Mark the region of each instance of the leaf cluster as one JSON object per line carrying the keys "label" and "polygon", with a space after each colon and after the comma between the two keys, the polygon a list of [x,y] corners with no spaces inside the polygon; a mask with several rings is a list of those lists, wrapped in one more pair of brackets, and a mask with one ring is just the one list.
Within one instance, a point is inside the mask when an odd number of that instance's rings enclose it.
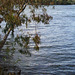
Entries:
{"label": "leaf cluster", "polygon": [[38,36],[37,32],[34,38],[33,36],[33,40],[35,44],[34,49],[39,50],[39,48],[38,44],[40,44],[40,36]]}
{"label": "leaf cluster", "polygon": [[21,36],[16,35],[18,36],[15,38],[15,42],[20,46],[26,48],[28,47],[30,37],[26,36],[25,37]]}
{"label": "leaf cluster", "polygon": [[[37,12],[35,10],[39,9],[40,6],[38,6],[37,1],[35,5],[30,5],[31,4],[31,0],[0,0],[0,22],[1,24],[4,20],[6,23],[6,24],[3,30],[4,33],[6,34],[10,28],[12,32],[12,36],[14,33],[14,29],[19,26],[20,26],[24,23],[26,26],[27,29],[28,23],[33,22],[37,22],[37,23],[41,22],[45,24],[48,24],[50,20],[50,19],[54,18],[50,16],[46,13],[46,10],[43,6],[42,10],[42,14],[36,14]],[[30,37],[29,36],[25,36],[21,35],[22,36],[17,35],[19,36],[15,37],[15,41],[13,42],[17,42],[15,44],[17,43],[19,46],[24,48],[27,49],[30,41]],[[38,34],[34,34],[36,35],[32,38],[35,44],[34,48],[37,50],[39,50],[39,46],[38,46],[40,43],[40,38]],[[23,13],[23,11],[26,12],[25,8],[26,8],[27,5],[29,5],[30,12],[31,13],[30,17],[27,16],[28,12],[27,14]],[[23,53],[21,49],[20,52],[21,53]],[[24,53],[28,53],[26,52],[28,51],[24,52]],[[1,25],[0,27],[2,27]]]}

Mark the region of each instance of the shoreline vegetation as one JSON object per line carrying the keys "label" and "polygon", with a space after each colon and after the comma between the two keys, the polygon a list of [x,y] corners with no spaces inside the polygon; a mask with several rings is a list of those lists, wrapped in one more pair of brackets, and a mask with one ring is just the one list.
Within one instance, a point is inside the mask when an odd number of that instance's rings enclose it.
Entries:
{"label": "shoreline vegetation", "polygon": [[75,4],[75,0],[30,0],[29,3],[31,5],[36,5],[34,4],[41,5],[74,5]]}
{"label": "shoreline vegetation", "polygon": [[18,66],[8,65],[4,64],[0,64],[0,75],[21,75],[21,71],[19,67]]}
{"label": "shoreline vegetation", "polygon": [[63,3],[57,2],[56,4],[53,2],[49,3],[33,3],[29,5],[37,5],[35,4],[40,5],[75,5],[75,3],[71,3],[67,2],[68,3]]}

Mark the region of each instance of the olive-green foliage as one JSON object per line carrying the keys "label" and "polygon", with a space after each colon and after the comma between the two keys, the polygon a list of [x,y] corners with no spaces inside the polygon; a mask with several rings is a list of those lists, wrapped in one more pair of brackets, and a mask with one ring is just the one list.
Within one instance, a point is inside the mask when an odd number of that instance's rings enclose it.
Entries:
{"label": "olive-green foliage", "polygon": [[[6,23],[6,25],[5,25],[3,30],[5,34],[5,36],[10,28],[11,28],[12,34],[13,36],[14,34],[14,29],[19,26],[20,26],[24,23],[26,25],[26,29],[28,27],[28,23],[32,22],[33,21],[38,23],[41,22],[45,24],[48,24],[50,20],[51,19],[53,18],[46,13],[46,9],[45,8],[41,6],[42,8],[42,14],[38,14],[37,17],[35,13],[36,13],[35,8],[36,10],[40,7],[37,5],[37,1],[35,5],[30,5],[32,3],[31,0],[0,0],[0,22],[1,24],[4,20]],[[21,35],[22,36],[18,36],[15,38],[15,42],[21,47],[23,47],[27,48],[30,40],[29,41],[30,37],[23,36]],[[35,42],[35,47],[34,47],[37,51],[39,48],[38,44],[40,43],[40,36],[39,38],[38,34],[34,34],[36,35],[33,37],[34,44]],[[23,12],[27,5],[29,5],[29,8],[31,10],[30,12],[31,14],[32,12],[31,17],[27,17],[27,15],[23,13]],[[19,52],[22,53],[24,53],[20,50]],[[2,26],[3,25],[0,25],[0,29]]]}

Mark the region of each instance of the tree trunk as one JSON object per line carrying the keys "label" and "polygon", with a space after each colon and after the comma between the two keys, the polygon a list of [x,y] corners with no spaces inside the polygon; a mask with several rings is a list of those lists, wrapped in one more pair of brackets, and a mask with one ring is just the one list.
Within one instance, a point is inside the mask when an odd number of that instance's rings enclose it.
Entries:
{"label": "tree trunk", "polygon": [[9,34],[12,29],[13,28],[9,28],[8,32],[7,33],[4,37],[3,39],[0,43],[0,50],[1,50],[5,43]]}
{"label": "tree trunk", "polygon": [[[13,28],[9,28],[8,32],[7,33],[4,37],[2,41],[0,43],[0,50],[1,50],[5,43],[9,34],[12,29]],[[29,3],[24,3],[22,6],[22,8],[18,11],[17,16],[18,14],[18,18],[19,16],[24,9],[25,9],[28,4]]]}

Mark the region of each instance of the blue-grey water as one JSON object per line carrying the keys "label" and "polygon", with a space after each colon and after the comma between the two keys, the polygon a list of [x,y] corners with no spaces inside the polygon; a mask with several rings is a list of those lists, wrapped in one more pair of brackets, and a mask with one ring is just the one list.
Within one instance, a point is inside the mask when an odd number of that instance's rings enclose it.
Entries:
{"label": "blue-grey water", "polygon": [[[53,16],[53,20],[50,21],[50,24],[46,25],[42,25],[38,24],[38,31],[41,36],[41,44],[39,45],[40,47],[39,51],[31,50],[32,56],[30,57],[25,57],[24,55],[20,56],[19,54],[19,56],[22,60],[23,61],[19,62],[19,66],[21,67],[22,71],[22,75],[75,75],[75,5],[56,5],[54,10],[53,8],[52,10],[52,6],[46,7],[47,9],[48,14],[52,16]],[[32,27],[30,27],[32,31],[33,29]]]}
{"label": "blue-grey water", "polygon": [[[25,56],[27,55],[22,55],[18,52],[17,51],[14,55],[14,59],[20,58],[21,60],[21,61],[17,63],[20,67],[22,71],[22,75],[75,75],[75,5],[55,5],[55,9],[52,8],[52,6],[46,7],[47,9],[47,13],[52,16],[53,16],[53,20],[50,21],[50,24],[46,25],[45,25],[41,23],[40,22],[37,26],[38,30],[37,31],[40,36],[41,40],[41,44],[38,46],[40,47],[39,51],[34,50],[32,47],[33,47],[33,43],[30,44],[31,48],[30,51],[32,55],[30,56],[32,57]],[[28,30],[30,30],[30,33],[33,34],[34,34],[34,25],[30,25],[32,26],[29,26]],[[24,28],[23,26],[22,28]]]}

